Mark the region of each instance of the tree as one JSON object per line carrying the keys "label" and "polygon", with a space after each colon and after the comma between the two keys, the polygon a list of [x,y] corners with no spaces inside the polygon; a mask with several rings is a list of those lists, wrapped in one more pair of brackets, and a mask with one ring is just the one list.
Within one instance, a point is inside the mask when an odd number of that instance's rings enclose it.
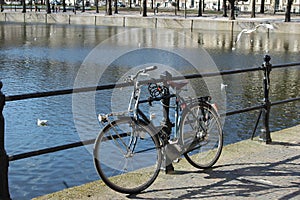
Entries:
{"label": "tree", "polygon": [[198,17],[202,16],[202,0],[199,0],[199,4],[198,13]]}
{"label": "tree", "polygon": [[272,5],[274,9],[273,14],[276,14],[278,2],[278,0],[273,0],[273,4]]}
{"label": "tree", "polygon": [[99,13],[99,6],[98,2],[100,1],[96,0],[95,0],[96,12],[97,13]]}
{"label": "tree", "polygon": [[175,14],[176,17],[177,15],[177,3],[176,2],[172,2],[171,4],[174,8]]}
{"label": "tree", "polygon": [[66,12],[66,4],[65,0],[62,1],[63,8],[63,12]]}
{"label": "tree", "polygon": [[108,15],[112,15],[112,0],[108,0],[108,6],[107,13]]}
{"label": "tree", "polygon": [[223,0],[223,17],[228,17],[227,12],[227,3],[226,5],[227,0]]}
{"label": "tree", "polygon": [[4,0],[0,0],[1,13],[2,12],[4,11],[3,3],[4,5]]}
{"label": "tree", "polygon": [[229,0],[231,10],[229,19],[231,20],[235,20],[235,7],[234,3],[235,5],[235,0]]}
{"label": "tree", "polygon": [[32,11],[33,0],[31,0],[29,1],[30,7],[30,8],[31,13]]}
{"label": "tree", "polygon": [[255,18],[255,8],[256,6],[255,1],[257,0],[252,0],[252,5],[251,18]]}
{"label": "tree", "polygon": [[287,9],[285,15],[285,22],[290,22],[291,20],[291,9],[293,2],[293,0],[288,0],[287,5]]}
{"label": "tree", "polygon": [[22,13],[26,13],[26,4],[25,0],[23,0],[21,1],[22,5]]}
{"label": "tree", "polygon": [[47,14],[50,14],[51,13],[50,0],[46,0],[46,6],[47,12],[46,10]]}
{"label": "tree", "polygon": [[114,13],[117,14],[118,14],[118,0],[114,0],[114,2],[115,6],[114,4],[115,9]]}
{"label": "tree", "polygon": [[143,0],[143,17],[146,17],[147,15],[147,0]]}
{"label": "tree", "polygon": [[264,13],[265,5],[265,0],[261,0],[261,2],[260,13],[263,14]]}
{"label": "tree", "polygon": [[85,12],[85,4],[84,0],[82,0],[82,12]]}

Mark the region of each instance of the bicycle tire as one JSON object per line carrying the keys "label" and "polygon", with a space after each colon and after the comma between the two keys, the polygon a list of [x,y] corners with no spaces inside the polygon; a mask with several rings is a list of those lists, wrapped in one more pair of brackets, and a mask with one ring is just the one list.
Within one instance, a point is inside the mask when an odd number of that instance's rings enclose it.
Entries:
{"label": "bicycle tire", "polygon": [[206,102],[199,102],[190,104],[183,112],[180,126],[181,128],[181,135],[182,143],[185,149],[184,156],[191,165],[197,168],[202,169],[210,168],[216,163],[220,156],[222,151],[223,145],[223,135],[222,126],[218,114],[212,106]]}
{"label": "bicycle tire", "polygon": [[149,126],[147,126],[145,122],[141,121],[136,122],[131,117],[126,117],[112,122],[105,126],[96,139],[94,146],[94,161],[96,169],[101,178],[105,183],[108,186],[112,189],[119,192],[129,194],[137,194],[149,187],[155,180],[159,173],[162,160],[162,151],[157,137]]}

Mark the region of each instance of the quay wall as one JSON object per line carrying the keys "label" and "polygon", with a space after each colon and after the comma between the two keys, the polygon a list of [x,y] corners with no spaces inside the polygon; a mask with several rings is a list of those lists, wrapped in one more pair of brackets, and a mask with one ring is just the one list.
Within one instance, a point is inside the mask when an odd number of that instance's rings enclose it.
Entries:
{"label": "quay wall", "polygon": [[145,17],[128,15],[120,16],[109,16],[88,14],[90,15],[59,13],[50,14],[42,13],[23,13],[5,12],[0,14],[0,22],[11,22],[36,23],[59,24],[89,25],[106,26],[140,27],[145,28],[166,28],[179,29],[202,30],[227,31],[240,31],[246,28],[252,28],[261,23],[270,23],[274,26],[277,33],[289,33],[300,34],[300,22],[292,22],[286,23],[282,21],[260,18],[262,19],[243,19],[231,20],[224,18],[215,19],[211,18],[198,18],[194,17],[188,18],[155,16]]}

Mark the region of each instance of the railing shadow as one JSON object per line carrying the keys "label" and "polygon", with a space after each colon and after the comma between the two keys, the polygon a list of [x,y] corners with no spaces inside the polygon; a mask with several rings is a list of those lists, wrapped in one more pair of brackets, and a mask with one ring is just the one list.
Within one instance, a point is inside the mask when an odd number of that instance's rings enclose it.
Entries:
{"label": "railing shadow", "polygon": [[[300,155],[296,155],[277,162],[258,162],[238,163],[234,163],[216,166],[211,169],[190,172],[181,170],[180,175],[199,174],[201,175],[193,178],[199,178],[199,184],[196,186],[177,186],[181,184],[174,182],[174,187],[170,187],[162,189],[156,189],[148,190],[140,194],[126,196],[131,199],[148,199],[153,196],[153,199],[197,199],[216,198],[229,199],[234,198],[238,199],[243,198],[252,198],[263,197],[267,195],[274,199],[289,199],[297,197],[300,195],[300,171],[295,165],[300,161]],[[287,178],[289,176],[289,182],[284,184],[277,182],[267,180],[270,178],[277,180],[283,180]],[[300,146],[300,144],[288,143],[280,143],[280,142],[274,145],[289,146]],[[171,198],[162,197],[161,193],[174,193]],[[275,196],[282,191],[286,191],[280,196]],[[147,198],[144,197],[146,194]]]}

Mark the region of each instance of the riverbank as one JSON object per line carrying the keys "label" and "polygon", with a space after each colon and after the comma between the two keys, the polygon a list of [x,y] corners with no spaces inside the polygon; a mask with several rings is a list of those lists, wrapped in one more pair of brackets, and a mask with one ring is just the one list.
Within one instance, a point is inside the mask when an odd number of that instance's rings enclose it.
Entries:
{"label": "riverbank", "polygon": [[267,145],[258,141],[246,140],[233,144],[225,146],[219,160],[213,169],[205,170],[197,170],[187,163],[184,159],[175,165],[175,174],[169,175],[161,173],[153,185],[144,192],[134,196],[129,196],[115,192],[107,187],[102,181],[98,181],[71,188],[55,193],[36,198],[34,200],[83,199],[193,199],[198,199],[202,198],[209,199],[239,199],[243,198],[254,199],[299,199],[300,161],[300,157],[299,153],[300,147],[300,140],[299,136],[300,130],[300,125],[272,133],[272,144]]}
{"label": "riverbank", "polygon": [[[135,27],[146,28],[166,28],[179,29],[202,30],[227,31],[240,31],[246,28],[253,28],[257,25],[263,23],[270,23],[274,26],[275,30],[270,30],[279,33],[289,33],[300,34],[300,16],[293,16],[292,21],[288,23],[284,22],[284,15],[259,15],[255,18],[250,18],[249,15],[241,15],[235,20],[230,20],[219,15],[208,14],[201,17],[191,16],[185,17],[181,15],[175,16],[170,14],[160,13],[155,15],[152,13],[148,14],[148,17],[142,17],[139,12],[125,12],[120,11],[120,14],[115,14],[111,16],[106,15],[103,13],[98,14],[94,11],[84,12],[86,13],[79,12],[75,13],[71,12],[61,13],[63,12],[48,14],[45,12],[30,12],[24,13],[10,11],[0,12],[0,22],[42,23],[51,24],[61,24],[84,25],[109,26]],[[266,30],[260,29],[264,31]]]}

